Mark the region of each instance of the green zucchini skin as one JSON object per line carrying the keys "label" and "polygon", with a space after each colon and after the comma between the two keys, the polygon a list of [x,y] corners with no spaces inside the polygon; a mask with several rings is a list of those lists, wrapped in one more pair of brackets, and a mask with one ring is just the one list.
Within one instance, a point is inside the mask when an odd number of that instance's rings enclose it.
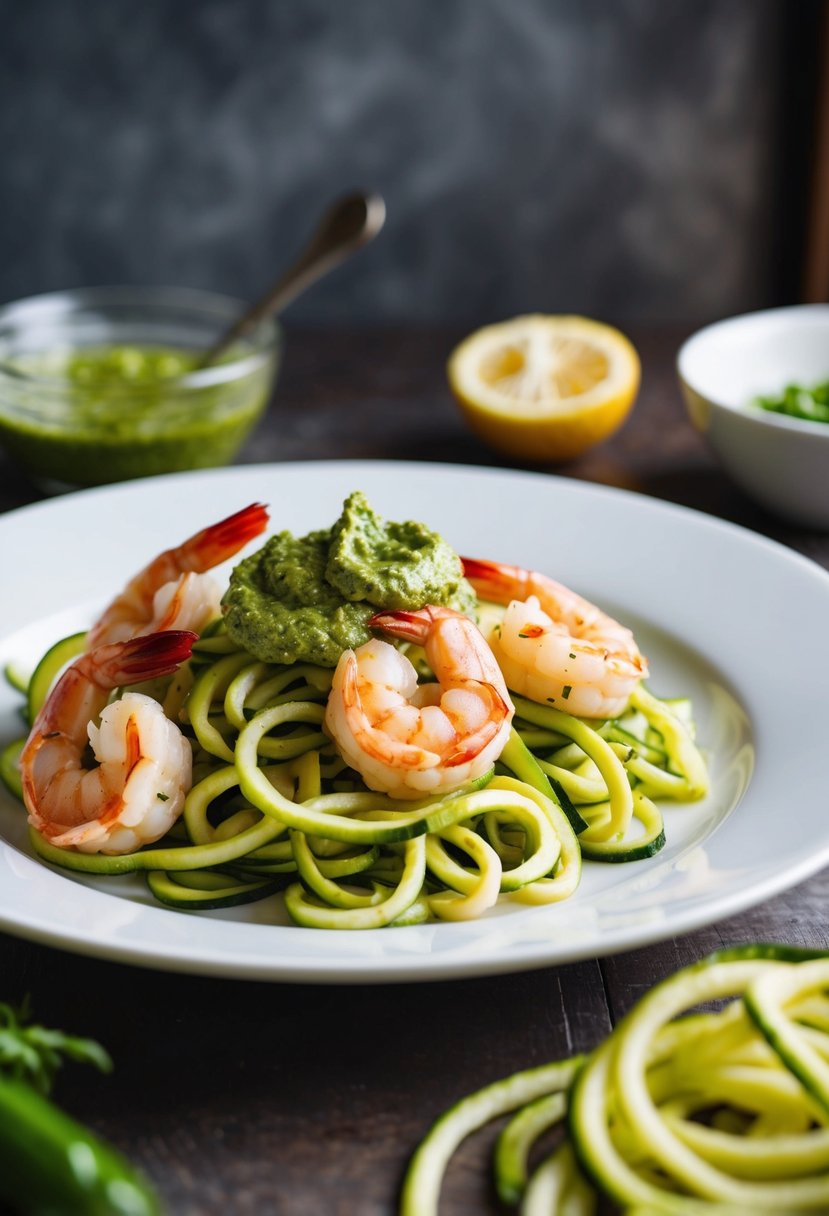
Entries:
{"label": "green zucchini skin", "polygon": [[30,675],[27,674],[14,663],[7,663],[3,669],[3,675],[7,684],[15,691],[26,696],[30,681]]}
{"label": "green zucchini skin", "polygon": [[157,1195],[116,1150],[95,1136],[25,1082],[0,1077],[0,1197],[22,1216],[161,1216],[162,1209]]}
{"label": "green zucchini skin", "polygon": [[651,838],[641,841],[634,841],[627,845],[599,844],[589,844],[581,841],[582,856],[587,860],[599,861],[607,863],[624,863],[646,859],[652,857],[663,849],[667,840],[663,828]]}
{"label": "green zucchini skin", "polygon": [[624,863],[651,858],[665,846],[666,838],[662,816],[657,807],[652,807],[653,813],[648,814],[644,821],[646,829],[642,835],[628,841],[592,841],[581,838],[579,842],[584,859],[613,863]]}
{"label": "green zucchini skin", "polygon": [[501,756],[501,760],[514,774],[518,779],[531,786],[559,805],[577,835],[587,828],[587,823],[579,813],[566,793],[558,783],[542,770],[535,755],[529,750],[517,731],[513,727],[508,743]]}
{"label": "green zucchini skin", "polygon": [[25,744],[25,739],[20,739],[12,742],[0,751],[0,781],[16,799],[22,803],[23,799],[22,781],[19,766],[19,759]]}
{"label": "green zucchini skin", "polygon": [[56,643],[43,655],[31,677],[27,690],[27,715],[29,723],[32,724],[43,705],[55,680],[65,665],[84,652],[87,636],[85,632],[80,632],[62,639]]}
{"label": "green zucchini skin", "polygon": [[763,978],[744,996],[744,1004],[750,1018],[773,1050],[827,1114],[829,1114],[829,1063],[801,1037],[786,1014],[785,1007],[799,996],[825,991],[829,980],[829,959],[823,957],[801,962],[800,966],[788,969],[784,977],[770,975]]}
{"label": "green zucchini skin", "polygon": [[156,899],[165,906],[184,911],[215,910],[242,905],[263,899],[279,891],[285,884],[277,879],[264,879],[245,881],[228,874],[224,875],[222,883],[207,889],[189,887],[164,870],[148,871],[145,876],[148,887]]}

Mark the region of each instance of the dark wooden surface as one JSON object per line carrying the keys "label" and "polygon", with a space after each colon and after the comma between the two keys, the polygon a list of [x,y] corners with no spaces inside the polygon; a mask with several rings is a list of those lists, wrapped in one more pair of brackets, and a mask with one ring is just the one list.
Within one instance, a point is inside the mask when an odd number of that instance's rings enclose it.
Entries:
{"label": "dark wooden surface", "polygon": [[[625,955],[508,977],[411,985],[324,988],[203,979],[146,971],[69,955],[0,935],[0,999],[17,1000],[28,992],[41,1021],[100,1038],[116,1059],[116,1075],[105,1078],[67,1067],[56,1092],[63,1105],[123,1148],[156,1182],[174,1216],[310,1216],[388,1216],[395,1212],[400,1179],[410,1153],[434,1117],[459,1096],[506,1073],[593,1046],[626,1008],[656,980],[721,945],[756,939],[829,946],[829,871],[761,907],[693,934]],[[289,333],[283,375],[269,419],[242,457],[248,462],[347,457],[424,459],[491,465],[500,461],[470,437],[446,390],[443,365],[457,335],[445,332]],[[613,440],[558,473],[626,488],[714,513],[782,541],[829,568],[829,536],[794,529],[757,509],[722,475],[685,418],[672,367],[682,333],[633,330],[644,363],[643,389],[631,420]],[[441,1216],[484,1216],[499,1210],[490,1192],[481,1138],[462,1149],[447,1178]],[[37,493],[0,456],[0,510],[35,501]]]}

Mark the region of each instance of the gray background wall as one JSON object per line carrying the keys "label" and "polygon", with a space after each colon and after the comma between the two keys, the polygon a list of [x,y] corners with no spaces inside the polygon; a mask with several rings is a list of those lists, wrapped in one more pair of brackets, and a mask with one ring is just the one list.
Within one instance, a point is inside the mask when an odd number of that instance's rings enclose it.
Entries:
{"label": "gray background wall", "polygon": [[784,0],[255,0],[0,0],[0,299],[101,281],[167,283],[214,288],[247,297],[259,293],[304,240],[319,209],[342,190],[364,184],[385,194],[390,218],[379,242],[295,306],[291,319],[323,323],[479,322],[525,310],[580,311],[622,319],[702,320],[770,302],[776,290],[778,121],[782,98],[781,25]]}

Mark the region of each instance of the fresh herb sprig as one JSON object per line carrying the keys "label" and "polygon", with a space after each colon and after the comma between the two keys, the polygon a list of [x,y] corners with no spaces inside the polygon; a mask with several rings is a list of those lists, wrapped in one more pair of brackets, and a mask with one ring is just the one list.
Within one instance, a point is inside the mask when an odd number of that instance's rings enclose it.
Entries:
{"label": "fresh herb sprig", "polygon": [[70,1035],[36,1024],[30,1024],[31,1014],[29,1002],[27,997],[19,1008],[0,1002],[0,1075],[27,1082],[43,1094],[50,1094],[56,1073],[66,1059],[92,1065],[105,1073],[112,1071],[112,1061],[105,1049],[94,1040]]}

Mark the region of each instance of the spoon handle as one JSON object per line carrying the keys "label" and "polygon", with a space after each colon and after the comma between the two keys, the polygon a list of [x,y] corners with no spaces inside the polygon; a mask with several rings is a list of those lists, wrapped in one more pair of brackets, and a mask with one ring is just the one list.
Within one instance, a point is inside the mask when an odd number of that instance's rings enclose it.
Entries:
{"label": "spoon handle", "polygon": [[304,250],[267,293],[250,307],[217,341],[200,360],[199,367],[212,366],[230,345],[248,333],[268,315],[279,313],[307,288],[376,236],[385,221],[385,203],[378,194],[353,193],[345,196],[334,202],[326,212]]}

